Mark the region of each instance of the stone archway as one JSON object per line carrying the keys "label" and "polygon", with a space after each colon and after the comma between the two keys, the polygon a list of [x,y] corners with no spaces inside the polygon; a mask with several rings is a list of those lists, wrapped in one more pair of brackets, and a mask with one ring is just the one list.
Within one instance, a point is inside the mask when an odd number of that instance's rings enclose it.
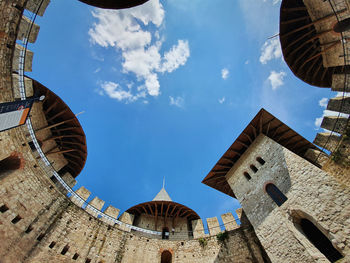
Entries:
{"label": "stone archway", "polygon": [[161,255],[161,263],[172,263],[172,253],[168,250],[164,250]]}

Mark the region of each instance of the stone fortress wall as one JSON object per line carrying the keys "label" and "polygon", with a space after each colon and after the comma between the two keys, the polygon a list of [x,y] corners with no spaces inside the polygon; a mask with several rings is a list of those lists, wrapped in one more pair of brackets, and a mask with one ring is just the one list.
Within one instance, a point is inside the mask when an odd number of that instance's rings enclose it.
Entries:
{"label": "stone fortress wall", "polygon": [[[219,242],[215,235],[221,231],[217,218],[207,219],[209,234],[205,234],[202,220],[193,221],[194,233],[194,240],[163,240],[133,231],[124,225],[115,227],[114,222],[102,217],[94,210],[89,209],[83,201],[73,196],[69,199],[59,183],[48,176],[32,143],[26,125],[0,133],[0,162],[12,157],[20,162],[21,166],[1,172],[0,207],[0,257],[2,263],[27,262],[160,262],[161,251],[168,250],[173,254],[173,262],[230,262],[234,260],[238,262],[270,262],[257,238],[252,227],[240,209],[238,213],[242,224],[239,226],[230,212],[222,216],[226,228],[229,232],[227,240],[223,243]],[[16,43],[16,39],[23,38],[30,23],[22,14],[24,6],[30,11],[35,11],[41,0],[19,1],[6,0],[0,2],[0,10],[4,11],[0,16],[1,53],[0,101],[5,102],[20,98],[18,90],[18,75],[11,72],[19,70],[18,63],[21,51],[24,47]],[[31,112],[33,125],[42,126],[47,125],[40,103],[36,103]],[[104,213],[125,223],[132,224],[133,216],[124,212],[118,219],[119,209],[109,206]],[[31,71],[31,65],[34,54],[27,50],[24,71]],[[75,191],[85,202],[91,194],[84,186]],[[96,197],[88,203],[98,210],[102,209],[104,201]],[[34,43],[39,31],[39,27],[34,24],[28,41]],[[66,174],[61,176],[71,188],[76,182],[72,176]],[[33,95],[31,79],[25,78],[27,96]],[[44,0],[37,15],[43,15],[50,1]],[[58,157],[49,160],[57,164],[54,168],[58,170],[65,164],[58,164],[63,158]],[[207,240],[201,243],[198,239]]]}
{"label": "stone fortress wall", "polygon": [[[67,199],[64,191],[58,182],[51,181],[37,156],[31,147],[26,126],[22,126],[0,134],[0,161],[13,155],[21,161],[20,169],[1,174],[0,205],[0,237],[8,241],[0,243],[0,256],[3,262],[160,262],[160,255],[163,250],[168,250],[173,254],[174,262],[270,262],[256,235],[253,228],[241,210],[237,213],[242,223],[239,227],[231,213],[221,215],[229,236],[225,243],[218,242],[215,236],[221,231],[217,217],[207,219],[209,234],[205,234],[202,220],[192,222],[194,240],[164,241],[135,232],[124,226],[113,227],[114,222],[100,217],[96,210],[86,209],[86,203],[76,198]],[[18,71],[18,62],[20,53],[23,47],[15,43],[16,39],[23,38],[29,23],[28,19],[22,17],[23,6],[33,12],[40,0],[2,0],[0,4],[0,9],[5,11],[0,15],[1,61],[0,102],[6,102],[19,98],[17,74],[12,75],[12,71]],[[342,134],[346,131],[347,118],[325,117],[321,127]],[[120,209],[109,206],[104,213],[127,224],[132,224],[133,219],[132,215],[125,213],[118,217]],[[310,157],[321,156],[320,161],[321,165],[329,165],[330,159],[320,152],[314,150],[308,153]],[[34,54],[27,50],[24,69],[31,72],[31,64]],[[87,188],[82,187],[75,192],[85,201],[91,195]],[[96,197],[89,202],[92,206],[101,211],[104,201]],[[39,27],[35,23],[28,39],[33,44],[39,31]],[[316,136],[315,144],[321,145],[325,138],[334,138],[335,134],[321,135]],[[272,230],[263,229],[257,233],[265,244],[269,242],[267,232]],[[340,100],[336,98],[329,101],[329,110],[336,110]],[[334,88],[337,89],[345,78],[334,75]],[[63,174],[62,178],[72,187],[76,182],[71,176]],[[43,15],[50,0],[44,0],[38,15]],[[327,139],[326,149],[331,145],[344,139]],[[26,79],[27,96],[31,95],[30,80]],[[40,106],[34,106],[32,116],[40,114]],[[350,241],[340,237],[339,244]],[[200,241],[203,237],[207,241],[205,246]],[[342,175],[338,180],[347,182]],[[344,170],[340,169],[340,174],[345,175]]]}

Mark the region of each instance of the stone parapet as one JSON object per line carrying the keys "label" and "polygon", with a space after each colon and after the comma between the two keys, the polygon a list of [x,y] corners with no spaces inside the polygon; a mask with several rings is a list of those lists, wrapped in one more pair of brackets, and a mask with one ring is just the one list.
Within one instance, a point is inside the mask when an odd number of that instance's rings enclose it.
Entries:
{"label": "stone parapet", "polygon": [[[109,206],[104,210],[104,214],[105,214],[115,219],[117,219],[120,211],[120,209],[118,209],[110,205],[111,206]],[[114,225],[114,221],[110,220],[106,219],[108,218],[102,217],[101,220],[106,223],[110,225]]]}
{"label": "stone parapet", "polygon": [[212,236],[217,234],[222,231],[221,230],[218,219],[217,217],[211,217],[206,219],[208,227],[210,237],[211,236]]}
{"label": "stone parapet", "polygon": [[[18,71],[19,69],[19,62],[20,52],[25,49],[24,47],[18,44],[16,44],[13,57],[12,64],[12,68],[14,71]],[[32,64],[34,53],[31,51],[27,49],[26,52],[25,58],[24,71],[29,72],[33,71],[32,70]]]}
{"label": "stone parapet", "polygon": [[323,152],[320,151],[315,149],[308,149],[304,156],[306,159],[313,163],[315,163],[319,165],[321,167],[326,164],[329,159],[328,155]]}
{"label": "stone parapet", "polygon": [[28,31],[29,29],[30,31],[30,35],[29,33],[28,41],[29,43],[33,43],[36,41],[40,28],[37,24],[33,23],[31,26],[32,21],[26,17],[24,16],[22,16],[21,22],[20,24],[18,33],[17,38],[19,40],[23,40],[27,37]]}
{"label": "stone parapet", "polygon": [[322,133],[318,133],[315,138],[313,142],[314,144],[326,149],[330,151],[331,152],[335,151],[341,139],[341,137],[330,133],[324,132]]}
{"label": "stone parapet", "polygon": [[43,16],[48,5],[49,5],[50,1],[51,0],[28,0],[26,5],[25,8],[29,11],[33,13],[37,13],[39,16]]}
{"label": "stone parapet", "polygon": [[[17,74],[12,74],[13,90],[15,99],[19,99],[21,98],[20,94],[19,81],[19,75]],[[33,80],[26,77],[24,77],[24,82],[26,97],[31,97],[34,95],[33,86]]]}
{"label": "stone parapet", "polygon": [[343,92],[343,91],[348,92],[350,92],[350,74],[333,74],[332,77],[332,91]]}
{"label": "stone parapet", "polygon": [[[94,197],[89,203],[89,205],[93,206],[95,208],[100,211],[101,211],[103,206],[105,202],[106,201],[104,201],[97,197]],[[88,207],[86,207],[86,210],[87,212],[95,217],[98,217],[98,213],[94,210]]]}
{"label": "stone parapet", "polygon": [[327,129],[327,130],[336,132],[340,134],[342,134],[345,132],[347,124],[348,119],[344,117],[330,116],[325,116],[321,124],[321,128]]}
{"label": "stone parapet", "polygon": [[68,186],[72,188],[75,184],[76,185],[77,182],[69,172],[66,172],[65,174],[60,177],[65,181],[65,182]]}
{"label": "stone parapet", "polygon": [[[92,193],[83,186],[76,191],[75,190],[76,195],[77,193],[85,202],[91,194]],[[82,207],[82,206],[84,203],[83,201],[79,199],[74,196],[71,196],[71,201],[77,205],[77,206]]]}
{"label": "stone parapet", "polygon": [[196,240],[196,238],[201,238],[206,236],[204,230],[203,222],[202,219],[196,219],[198,220],[194,220],[191,222],[192,226],[193,236]]}
{"label": "stone parapet", "polygon": [[[125,212],[119,217],[119,221],[120,221],[127,224],[132,225],[133,223],[134,217],[135,216],[126,212]],[[120,225],[122,226],[119,226],[119,229],[129,232],[132,230],[124,225]]]}
{"label": "stone parapet", "polygon": [[348,114],[350,114],[350,97],[344,97],[340,96],[338,97],[337,97],[330,99],[327,106],[327,110],[329,110],[343,113]]}
{"label": "stone parapet", "polygon": [[234,230],[240,227],[237,223],[234,217],[231,212],[229,212],[222,215],[221,216],[223,222],[225,227],[226,231],[229,231]]}

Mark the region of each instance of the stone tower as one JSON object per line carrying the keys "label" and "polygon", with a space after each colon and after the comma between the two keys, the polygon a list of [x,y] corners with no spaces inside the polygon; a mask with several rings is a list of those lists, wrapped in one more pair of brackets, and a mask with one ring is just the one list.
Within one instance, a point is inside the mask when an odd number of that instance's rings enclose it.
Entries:
{"label": "stone tower", "polygon": [[[327,259],[333,262],[349,254],[350,205],[348,201],[350,197],[349,189],[341,185],[331,176],[302,156],[311,144],[272,115],[262,109],[219,161],[216,166],[227,166],[226,172],[221,171],[221,177],[225,178],[233,193],[240,203],[262,244],[273,262],[327,262]],[[210,180],[218,170],[215,167],[203,182],[220,189],[220,184],[216,184]],[[228,157],[228,152],[236,152],[236,157]],[[230,166],[226,163],[230,159]]]}

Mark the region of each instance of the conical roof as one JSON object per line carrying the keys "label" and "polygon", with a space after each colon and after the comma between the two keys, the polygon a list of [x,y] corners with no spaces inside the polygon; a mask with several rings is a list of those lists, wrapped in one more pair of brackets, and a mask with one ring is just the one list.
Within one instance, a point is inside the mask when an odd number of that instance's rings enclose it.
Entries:
{"label": "conical roof", "polygon": [[172,200],[166,191],[164,187],[160,190],[160,191],[155,197],[152,201],[172,201]]}

